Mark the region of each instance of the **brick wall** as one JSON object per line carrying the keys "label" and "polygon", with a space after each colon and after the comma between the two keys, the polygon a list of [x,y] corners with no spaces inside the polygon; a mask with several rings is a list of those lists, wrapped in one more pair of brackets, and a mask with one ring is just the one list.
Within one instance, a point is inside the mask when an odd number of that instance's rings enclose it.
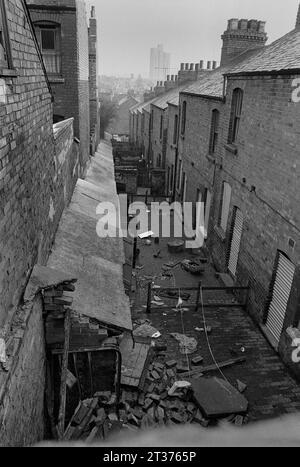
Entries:
{"label": "brick wall", "polygon": [[19,307],[26,283],[34,265],[38,262],[42,265],[46,263],[63,210],[70,200],[78,175],[78,148],[74,145],[73,120],[67,121],[53,127],[52,118],[53,112],[52,99],[39,57],[37,48],[22,0],[7,0],[6,3],[12,59],[15,70],[12,77],[0,77],[0,113],[1,117],[0,138],[0,335],[5,338],[9,356],[14,358],[8,375],[4,374],[7,383],[3,383],[3,372],[0,371],[1,404],[0,409],[0,443],[6,445],[21,445],[33,443],[43,437],[43,411],[45,378],[44,369],[44,341],[42,319],[42,305],[38,299],[31,307]]}
{"label": "brick wall", "polygon": [[91,151],[93,155],[100,141],[100,106],[98,92],[98,59],[97,36],[97,21],[94,15],[94,10],[92,10],[92,16],[89,21],[89,88],[90,110]]}
{"label": "brick wall", "polygon": [[29,446],[44,439],[44,410],[45,376],[46,360],[44,338],[44,325],[42,315],[43,307],[42,298],[38,297],[28,307],[21,309],[21,316],[13,328],[10,339],[11,345],[7,350],[11,360],[13,357],[13,369],[8,375],[0,372],[0,447],[20,447]]}
{"label": "brick wall", "polygon": [[[153,127],[151,139],[153,154],[153,167],[158,167],[157,162],[160,155],[162,161],[163,153],[163,133],[165,128],[167,128],[167,124],[163,110],[151,104],[151,111],[153,115]],[[161,118],[163,118],[163,131],[161,136]]]}
{"label": "brick wall", "polygon": [[[33,22],[42,21],[51,21],[60,25],[61,31],[61,76],[50,77],[51,86],[54,98],[54,114],[66,118],[74,118],[74,134],[80,141],[80,154],[81,176],[84,172],[90,155],[90,117],[89,94],[89,53],[88,30],[85,5],[82,0],[29,0],[28,3],[32,20]],[[39,9],[38,6],[43,6],[43,9]]]}

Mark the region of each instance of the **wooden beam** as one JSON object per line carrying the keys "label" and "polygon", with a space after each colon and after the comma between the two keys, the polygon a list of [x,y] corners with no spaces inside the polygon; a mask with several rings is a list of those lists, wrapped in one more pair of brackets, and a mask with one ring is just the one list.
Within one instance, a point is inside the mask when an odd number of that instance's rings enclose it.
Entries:
{"label": "wooden beam", "polygon": [[218,367],[214,364],[209,366],[204,367],[200,367],[196,370],[192,370],[192,371],[181,374],[180,373],[180,378],[188,378],[192,376],[196,376],[200,374],[203,374],[218,370],[218,368],[223,369],[226,368],[239,364],[245,363],[246,362],[246,358],[245,357],[241,357],[239,358],[233,359],[226,361],[218,363]]}
{"label": "wooden beam", "polygon": [[63,439],[65,428],[65,417],[66,407],[67,385],[67,377],[69,354],[70,339],[71,329],[71,310],[67,310],[66,312],[64,326],[65,335],[65,339],[61,371],[60,401],[60,404],[58,420],[58,425],[57,427],[59,438]]}

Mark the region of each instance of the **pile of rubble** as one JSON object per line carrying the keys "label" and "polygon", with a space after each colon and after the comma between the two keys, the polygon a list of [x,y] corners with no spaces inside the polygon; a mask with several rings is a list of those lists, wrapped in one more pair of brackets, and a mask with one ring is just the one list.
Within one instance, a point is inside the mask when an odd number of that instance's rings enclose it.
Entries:
{"label": "pile of rubble", "polygon": [[[142,391],[132,390],[123,387],[119,404],[116,397],[111,393],[102,392],[95,394],[94,398],[80,403],[65,433],[65,440],[83,440],[87,443],[95,442],[106,439],[118,433],[133,432],[165,426],[170,427],[185,424],[196,424],[206,428],[216,423],[216,419],[205,418],[192,389],[190,381],[180,381],[180,366],[175,360],[165,362],[163,357],[158,356],[148,369],[146,382]],[[239,426],[247,423],[247,416],[236,414],[222,419]]]}

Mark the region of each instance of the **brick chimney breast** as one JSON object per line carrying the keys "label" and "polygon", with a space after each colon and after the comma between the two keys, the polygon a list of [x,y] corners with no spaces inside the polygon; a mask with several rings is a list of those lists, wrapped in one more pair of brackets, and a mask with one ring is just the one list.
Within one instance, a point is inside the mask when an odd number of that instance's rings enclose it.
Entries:
{"label": "brick chimney breast", "polygon": [[231,60],[245,51],[264,46],[267,40],[267,35],[265,31],[265,22],[253,19],[249,20],[247,19],[239,19],[233,18],[228,21],[227,29],[222,36],[223,43],[221,61],[221,66],[225,66],[229,64]]}

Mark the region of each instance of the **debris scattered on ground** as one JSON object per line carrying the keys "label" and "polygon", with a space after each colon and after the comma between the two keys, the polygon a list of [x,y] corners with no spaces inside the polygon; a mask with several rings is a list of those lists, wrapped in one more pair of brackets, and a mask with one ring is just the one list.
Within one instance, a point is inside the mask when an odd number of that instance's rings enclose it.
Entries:
{"label": "debris scattered on ground", "polygon": [[188,272],[195,275],[200,275],[204,274],[205,270],[202,264],[195,261],[189,260],[183,260],[181,264],[183,269]]}
{"label": "debris scattered on ground", "polygon": [[153,236],[154,234],[154,232],[152,231],[147,231],[147,232],[140,234],[139,237],[141,239],[148,239],[148,238]]}
{"label": "debris scattered on ground", "polygon": [[168,248],[169,252],[173,254],[176,253],[180,253],[184,251],[184,247],[185,245],[184,241],[182,241],[176,240],[178,241],[169,242],[168,244]]}
{"label": "debris scattered on ground", "polygon": [[180,350],[181,353],[185,355],[187,354],[191,354],[195,353],[197,349],[198,343],[196,339],[188,337],[182,334],[176,333],[172,333],[171,336],[179,342]]}
{"label": "debris scattered on ground", "polygon": [[134,337],[141,337],[150,338],[154,338],[153,336],[158,334],[161,335],[157,329],[153,327],[149,324],[145,323],[137,327],[133,332]]}
{"label": "debris scattered on ground", "polygon": [[247,385],[239,380],[237,380],[237,386],[240,393],[244,393],[246,391],[247,387]]}
{"label": "debris scattered on ground", "polygon": [[159,250],[153,254],[153,257],[157,259],[158,258],[159,258],[161,254],[161,250]]}

